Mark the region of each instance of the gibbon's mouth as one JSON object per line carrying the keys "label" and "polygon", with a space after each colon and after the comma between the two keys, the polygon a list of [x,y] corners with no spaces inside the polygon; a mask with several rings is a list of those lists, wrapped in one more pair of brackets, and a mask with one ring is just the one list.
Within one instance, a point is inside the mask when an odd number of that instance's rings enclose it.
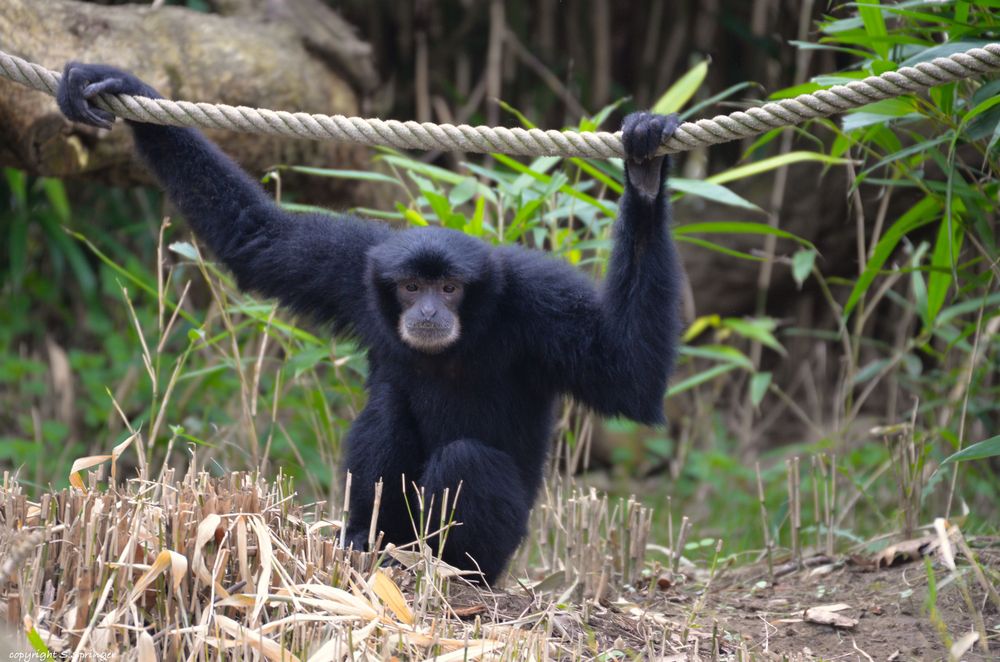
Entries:
{"label": "gibbon's mouth", "polygon": [[459,330],[455,324],[442,325],[429,321],[400,324],[400,338],[408,345],[417,350],[432,353],[443,350],[455,342],[459,336]]}

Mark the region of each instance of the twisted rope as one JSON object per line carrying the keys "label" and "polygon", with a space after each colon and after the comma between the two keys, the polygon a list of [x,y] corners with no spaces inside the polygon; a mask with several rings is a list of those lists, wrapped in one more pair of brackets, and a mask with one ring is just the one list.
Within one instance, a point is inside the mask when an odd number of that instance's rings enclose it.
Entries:
{"label": "twisted rope", "polygon": [[[326,139],[402,149],[457,151],[482,153],[495,152],[518,155],[599,158],[624,156],[620,132],[584,132],[424,123],[278,111],[216,104],[105,94],[95,99],[95,105],[126,119],[158,124],[228,130],[312,139]],[[811,119],[825,117],[877,101],[922,91],[941,84],[1000,71],[1000,42],[819,91],[712,118],[683,123],[663,146],[659,153],[674,153],[757,135],[779,127],[796,125]],[[0,50],[0,76],[54,96],[62,75]]]}

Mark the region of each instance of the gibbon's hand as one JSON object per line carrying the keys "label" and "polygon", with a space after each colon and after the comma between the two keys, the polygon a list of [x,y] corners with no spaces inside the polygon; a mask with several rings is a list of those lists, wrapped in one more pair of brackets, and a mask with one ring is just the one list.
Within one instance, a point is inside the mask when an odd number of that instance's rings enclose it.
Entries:
{"label": "gibbon's hand", "polygon": [[655,153],[662,143],[673,135],[680,123],[677,114],[661,115],[648,112],[636,112],[625,117],[622,127],[622,140],[626,155],[626,167],[627,179],[645,199],[656,199],[662,189],[665,180],[668,160],[665,155],[655,156]]}
{"label": "gibbon's hand", "polygon": [[66,65],[56,96],[58,104],[64,115],[72,121],[110,130],[115,120],[114,114],[93,105],[90,100],[103,93],[114,94],[126,94],[156,98],[161,98],[156,91],[132,74],[111,66],[71,62]]}

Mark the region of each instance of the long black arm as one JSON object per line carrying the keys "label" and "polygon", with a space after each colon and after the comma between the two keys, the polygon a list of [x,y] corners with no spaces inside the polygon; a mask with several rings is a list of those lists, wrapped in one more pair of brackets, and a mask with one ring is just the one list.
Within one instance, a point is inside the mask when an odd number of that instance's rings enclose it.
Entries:
{"label": "long black arm", "polygon": [[[383,239],[390,230],[380,223],[347,216],[293,214],[279,208],[258,184],[197,130],[129,121],[139,154],[196,233],[234,274],[241,288],[279,299],[282,304],[323,321],[333,321],[338,330],[357,331],[366,306],[363,294],[366,250]],[[73,121],[109,128],[114,117],[88,103],[99,93],[120,93],[157,98],[161,95],[133,75],[106,65],[67,64],[57,95],[61,111]]]}
{"label": "long black arm", "polygon": [[605,415],[622,415],[641,422],[657,424],[664,421],[662,402],[668,377],[674,362],[681,325],[680,308],[682,275],[678,257],[669,232],[669,197],[665,182],[667,165],[665,157],[652,157],[664,137],[670,136],[677,126],[677,118],[641,113],[627,116],[622,129],[626,153],[626,186],[619,205],[619,216],[614,231],[614,245],[605,282],[598,292],[587,280],[565,270],[529,269],[530,277],[523,280],[529,307],[535,313],[527,318],[546,316],[545,334],[534,334],[540,361],[548,378],[560,389]]}

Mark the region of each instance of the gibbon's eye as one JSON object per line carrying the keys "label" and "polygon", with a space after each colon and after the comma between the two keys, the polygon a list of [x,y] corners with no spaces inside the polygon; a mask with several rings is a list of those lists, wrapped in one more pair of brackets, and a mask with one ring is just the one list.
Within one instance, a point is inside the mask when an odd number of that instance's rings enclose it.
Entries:
{"label": "gibbon's eye", "polygon": [[457,289],[455,285],[451,284],[445,284],[442,288],[443,292],[450,294],[455,292]]}
{"label": "gibbon's eye", "polygon": [[416,292],[419,290],[419,286],[415,283],[411,282],[405,285],[405,287],[406,291],[411,292]]}

